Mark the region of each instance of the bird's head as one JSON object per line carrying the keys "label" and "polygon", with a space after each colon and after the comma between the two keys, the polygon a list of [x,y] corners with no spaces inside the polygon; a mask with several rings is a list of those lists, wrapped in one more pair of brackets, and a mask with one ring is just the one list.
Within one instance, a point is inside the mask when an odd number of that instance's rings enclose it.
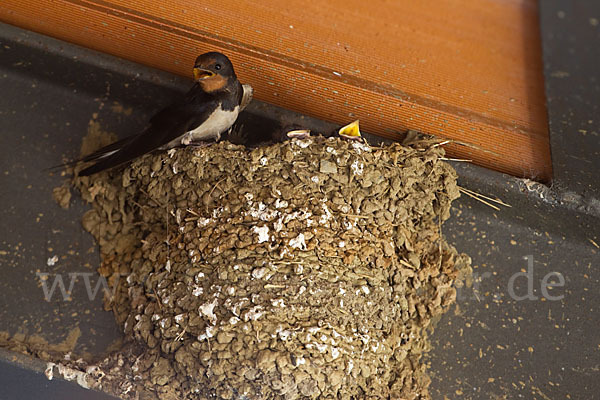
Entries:
{"label": "bird's head", "polygon": [[229,81],[237,79],[231,62],[224,54],[217,52],[209,52],[198,56],[195,62],[193,70],[193,74],[195,82],[199,83],[206,92],[213,92],[225,89]]}

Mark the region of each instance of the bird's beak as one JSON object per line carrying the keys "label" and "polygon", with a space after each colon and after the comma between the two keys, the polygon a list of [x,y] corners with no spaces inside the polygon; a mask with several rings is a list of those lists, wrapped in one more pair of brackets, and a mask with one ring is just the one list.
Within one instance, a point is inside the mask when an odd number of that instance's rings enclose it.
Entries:
{"label": "bird's beak", "polygon": [[361,139],[361,134],[359,128],[359,120],[357,120],[339,129],[338,134],[342,137],[348,139],[357,140]]}
{"label": "bird's beak", "polygon": [[194,66],[193,71],[194,80],[197,81],[205,79],[211,77],[215,75],[215,73],[209,70],[201,68],[195,67]]}
{"label": "bird's beak", "polygon": [[310,132],[312,132],[308,129],[295,129],[297,130],[292,130],[287,132],[286,134],[288,138],[299,138],[304,139],[310,137]]}

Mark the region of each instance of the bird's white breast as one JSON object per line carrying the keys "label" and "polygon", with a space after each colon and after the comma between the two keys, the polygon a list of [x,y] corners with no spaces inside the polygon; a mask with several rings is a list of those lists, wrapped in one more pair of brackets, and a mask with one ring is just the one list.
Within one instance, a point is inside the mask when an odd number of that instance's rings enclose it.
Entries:
{"label": "bird's white breast", "polygon": [[219,106],[206,120],[206,121],[196,128],[187,132],[182,140],[182,143],[185,138],[189,138],[193,141],[200,141],[212,139],[219,140],[222,133],[231,127],[236,120],[239,112],[239,106],[237,106],[232,110],[228,111],[222,110]]}

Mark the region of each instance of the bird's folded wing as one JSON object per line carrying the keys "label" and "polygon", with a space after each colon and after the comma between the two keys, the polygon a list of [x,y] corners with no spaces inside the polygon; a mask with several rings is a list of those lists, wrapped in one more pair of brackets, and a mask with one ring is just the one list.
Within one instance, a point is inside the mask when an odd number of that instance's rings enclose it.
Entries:
{"label": "bird's folded wing", "polygon": [[83,170],[78,175],[85,176],[93,174],[97,172],[123,164],[145,154],[158,149],[200,125],[213,110],[215,106],[214,102],[198,101],[177,103],[162,110],[151,119],[151,125],[143,132],[135,136],[130,140],[125,142],[123,147],[119,150],[100,160],[95,164]]}

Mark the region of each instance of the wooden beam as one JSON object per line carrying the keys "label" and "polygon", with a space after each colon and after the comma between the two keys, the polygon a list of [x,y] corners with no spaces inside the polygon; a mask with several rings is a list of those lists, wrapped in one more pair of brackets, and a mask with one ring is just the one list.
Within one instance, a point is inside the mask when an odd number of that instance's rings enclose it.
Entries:
{"label": "wooden beam", "polygon": [[307,1],[247,0],[204,2],[177,0],[158,1],[148,0],[3,0],[0,6],[0,20],[28,29],[185,76],[190,76],[191,65],[198,54],[210,50],[222,51],[232,59],[241,80],[253,85],[258,99],[340,124],[359,118],[364,131],[391,138],[407,128],[466,143],[471,146],[449,145],[450,156],[472,159],[477,164],[515,175],[533,177],[546,181],[552,177],[536,2],[532,0],[423,0],[415,2],[376,0],[366,2],[358,0]]}

